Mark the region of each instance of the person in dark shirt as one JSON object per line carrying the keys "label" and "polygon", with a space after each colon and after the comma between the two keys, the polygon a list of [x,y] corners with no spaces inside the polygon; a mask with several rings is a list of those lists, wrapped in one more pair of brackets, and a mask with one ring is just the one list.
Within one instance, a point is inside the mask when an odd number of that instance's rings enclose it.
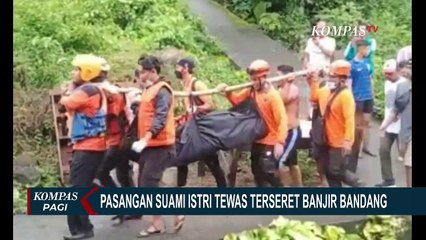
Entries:
{"label": "person in dark shirt", "polygon": [[[161,69],[159,60],[155,57],[151,56],[143,57],[139,62],[139,75],[138,84],[145,89],[140,102],[138,110],[138,140],[132,144],[132,150],[140,154],[139,163],[140,167],[138,183],[138,187],[158,187],[163,173],[170,163],[176,154],[175,145],[174,101],[172,88],[164,77],[160,76]],[[139,237],[146,237],[153,234],[165,233],[165,225],[160,216],[154,216],[151,225],[146,229],[139,232]],[[175,229],[177,232],[182,226],[184,217],[180,216],[177,219]]]}
{"label": "person in dark shirt", "polygon": [[412,119],[412,90],[411,67],[411,63],[405,62],[401,62],[399,65],[401,75],[403,71],[405,76],[409,77],[408,80],[405,80],[399,83],[397,86],[395,97],[394,106],[391,112],[384,120],[380,128],[380,132],[382,136],[385,134],[385,131],[388,126],[397,119],[399,118],[401,123],[401,127],[399,133],[398,140],[400,144],[400,150],[404,155],[404,163],[406,170],[406,181],[407,187],[412,187]]}

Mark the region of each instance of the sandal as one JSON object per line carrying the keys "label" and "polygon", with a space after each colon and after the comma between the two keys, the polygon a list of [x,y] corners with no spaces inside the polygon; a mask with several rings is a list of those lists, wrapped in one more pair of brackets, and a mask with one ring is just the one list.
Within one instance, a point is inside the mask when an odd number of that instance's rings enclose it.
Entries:
{"label": "sandal", "polygon": [[376,157],[376,154],[372,153],[371,151],[367,149],[363,149],[362,152],[370,156],[371,157]]}
{"label": "sandal", "polygon": [[177,216],[175,220],[174,229],[175,233],[178,233],[182,228],[184,224],[185,220],[185,216],[183,215],[179,216]]}
{"label": "sandal", "polygon": [[118,226],[124,223],[124,219],[125,220],[123,215],[117,215],[113,217],[112,216],[111,221],[112,221],[118,220],[119,221],[112,224],[114,226]]}
{"label": "sandal", "polygon": [[161,229],[156,228],[154,225],[151,225],[151,226],[144,230],[140,231],[137,237],[140,238],[148,237],[152,235],[161,234],[165,233],[166,232],[166,228],[164,227]]}
{"label": "sandal", "polygon": [[139,220],[141,219],[143,215],[125,215],[124,218],[124,220]]}

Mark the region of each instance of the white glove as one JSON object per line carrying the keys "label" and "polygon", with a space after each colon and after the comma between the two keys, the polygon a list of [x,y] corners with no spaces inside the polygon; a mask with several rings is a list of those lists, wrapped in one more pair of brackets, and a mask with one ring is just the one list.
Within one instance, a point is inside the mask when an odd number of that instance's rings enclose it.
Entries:
{"label": "white glove", "polygon": [[197,110],[197,106],[193,106],[192,108],[190,107],[187,108],[187,113],[193,113],[197,112],[198,108]]}
{"label": "white glove", "polygon": [[140,141],[135,141],[132,145],[131,149],[136,152],[139,153],[141,153],[146,146],[147,144],[145,140],[138,140]]}

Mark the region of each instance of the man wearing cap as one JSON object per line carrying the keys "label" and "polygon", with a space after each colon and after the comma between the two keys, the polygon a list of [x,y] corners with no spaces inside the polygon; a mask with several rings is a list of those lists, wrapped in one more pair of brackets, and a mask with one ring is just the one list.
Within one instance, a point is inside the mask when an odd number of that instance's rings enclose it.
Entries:
{"label": "man wearing cap", "polygon": [[269,185],[274,187],[281,186],[280,182],[275,176],[276,168],[278,159],[282,155],[288,128],[286,111],[279,92],[266,80],[270,70],[270,65],[264,60],[255,60],[250,65],[247,70],[251,80],[253,88],[245,89],[237,93],[226,91],[227,85],[221,82],[216,88],[226,96],[232,105],[236,105],[250,97],[253,97],[258,107],[261,116],[264,120],[268,131],[267,135],[252,145],[251,154],[251,168],[255,181],[257,187],[265,187]]}
{"label": "man wearing cap", "polygon": [[[376,187],[388,187],[395,186],[395,181],[392,170],[391,150],[394,142],[397,142],[401,123],[399,119],[389,125],[385,130],[384,136],[381,137],[380,142],[380,158],[381,166],[382,182],[376,185]],[[384,65],[383,70],[385,81],[384,87],[385,99],[384,103],[385,107],[384,112],[384,119],[388,118],[391,113],[392,109],[394,105],[397,86],[399,83],[405,80],[404,78],[400,76],[397,70],[397,63],[395,59],[391,59],[386,61]]]}
{"label": "man wearing cap", "polygon": [[356,172],[359,155],[358,156],[361,144],[363,145],[362,152],[370,156],[375,157],[376,155],[369,150],[369,125],[370,123],[374,105],[374,88],[372,78],[372,67],[367,57],[369,51],[368,46],[368,42],[364,40],[359,40],[356,42],[357,46],[357,53],[354,59],[350,60],[351,66],[350,78],[348,81],[348,86],[352,91],[356,104],[356,130],[353,159],[350,162],[350,167],[351,171]]}
{"label": "man wearing cap", "polygon": [[[71,138],[73,145],[73,154],[70,169],[70,183],[71,187],[91,187],[99,164],[102,162],[106,148],[105,142],[106,124],[106,99],[105,95],[98,85],[93,83],[101,83],[104,79],[102,75],[103,65],[99,58],[92,55],[78,55],[73,61],[74,71],[73,80],[68,89],[68,96],[63,96],[60,101],[60,112],[66,111],[72,115]],[[64,236],[64,240],[81,239],[86,239],[94,236],[93,227],[87,215],[71,215],[67,217],[70,234],[70,236]]]}
{"label": "man wearing cap", "polygon": [[328,183],[330,187],[342,187],[342,182],[353,187],[358,187],[363,185],[353,172],[348,171],[347,165],[354,141],[355,123],[355,103],[352,93],[346,88],[345,84],[350,72],[351,67],[350,63],[344,60],[336,60],[330,65],[329,76],[327,83],[327,87],[319,87],[319,74],[318,70],[312,70],[307,78],[311,91],[311,100],[317,103],[321,115],[324,119],[325,128],[324,130],[326,138],[326,145],[323,149],[321,155],[326,156],[326,175]]}
{"label": "man wearing cap", "polygon": [[[185,92],[200,91],[208,90],[207,85],[203,82],[199,80],[195,79],[193,75],[195,66],[194,62],[190,58],[185,58],[178,61],[176,65],[175,73],[176,77],[180,80]],[[199,116],[205,114],[214,110],[215,108],[214,104],[213,99],[210,95],[203,95],[201,96],[191,96],[184,99],[184,105],[186,110],[186,114],[187,118],[194,114]],[[218,187],[227,187],[225,175],[219,163],[219,159],[217,154],[210,155],[212,156],[207,156],[203,159],[210,170],[216,181]],[[178,169],[178,186],[185,186],[187,178],[188,172],[188,166],[179,166]]]}
{"label": "man wearing cap", "polygon": [[412,59],[412,46],[410,45],[408,46],[406,46],[400,49],[397,54],[397,58],[396,60],[397,64],[398,64],[404,61],[408,61]]}

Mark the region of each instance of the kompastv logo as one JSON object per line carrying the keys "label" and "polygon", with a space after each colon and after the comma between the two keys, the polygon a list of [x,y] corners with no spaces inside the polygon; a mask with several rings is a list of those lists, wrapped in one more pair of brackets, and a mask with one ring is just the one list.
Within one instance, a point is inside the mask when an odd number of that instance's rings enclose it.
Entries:
{"label": "kompastv logo", "polygon": [[313,27],[311,35],[314,36],[365,36],[367,33],[376,32],[378,31],[378,26],[370,25],[366,26],[320,26],[322,27],[315,26]]}

